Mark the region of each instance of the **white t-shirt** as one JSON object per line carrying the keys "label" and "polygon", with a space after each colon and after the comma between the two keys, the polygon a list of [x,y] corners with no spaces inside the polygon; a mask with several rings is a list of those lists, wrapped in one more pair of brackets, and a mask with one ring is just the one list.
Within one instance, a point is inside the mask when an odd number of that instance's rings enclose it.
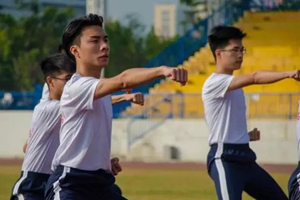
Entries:
{"label": "white t-shirt", "polygon": [[220,143],[226,143],[241,144],[248,143],[250,139],[248,133],[247,129],[246,114],[246,106],[245,101],[244,94],[242,89],[233,90],[228,92],[227,91],[232,80],[234,76],[230,75],[213,73],[205,82],[202,89],[202,98],[204,105],[206,123],[207,123],[209,131],[209,144]]}
{"label": "white t-shirt", "polygon": [[42,99],[48,99],[49,97],[49,89],[47,83],[44,83],[42,94],[41,100]]}
{"label": "white t-shirt", "polygon": [[298,158],[300,162],[300,101],[298,101],[298,110],[297,121],[296,130],[296,134],[298,146],[297,145],[298,151]]}
{"label": "white t-shirt", "polygon": [[85,170],[99,170],[97,169],[111,170],[110,156],[111,142],[112,110],[111,99],[110,95],[94,100],[94,95],[97,85],[100,80],[92,77],[83,77],[78,74],[74,74],[70,80],[65,85],[61,99],[62,122],[60,136],[60,145],[58,148],[53,161],[53,167],[60,165]]}
{"label": "white t-shirt", "polygon": [[39,104],[37,104],[34,110],[32,120],[29,136],[27,143],[27,147],[22,167],[22,171],[29,171],[48,174],[51,174],[51,166],[52,162],[55,152],[59,145],[59,136],[61,116],[60,109],[60,104],[58,100],[41,100]]}

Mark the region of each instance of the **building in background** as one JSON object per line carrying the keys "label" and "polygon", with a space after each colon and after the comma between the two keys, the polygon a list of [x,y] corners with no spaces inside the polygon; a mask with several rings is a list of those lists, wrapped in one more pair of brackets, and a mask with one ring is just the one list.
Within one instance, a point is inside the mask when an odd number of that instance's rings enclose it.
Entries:
{"label": "building in background", "polygon": [[154,31],[156,35],[163,38],[167,38],[174,37],[177,33],[176,29],[177,27],[177,5],[175,4],[155,4],[154,9]]}
{"label": "building in background", "polygon": [[[195,23],[199,22],[199,20],[204,19],[209,14],[208,7],[210,6],[211,9],[215,8],[210,5],[209,1],[203,1],[197,5],[192,7],[181,4],[155,4],[154,9],[154,18],[153,23],[155,34],[160,37],[165,38],[169,38],[173,37],[177,35],[182,35],[187,32],[191,28],[192,28]],[[214,1],[222,1],[220,0],[211,0]]]}
{"label": "building in background", "polygon": [[[42,9],[43,7],[50,6],[54,6],[59,8],[62,9],[68,6],[72,7],[74,9],[75,15],[76,16],[86,15],[86,0],[71,0],[73,1],[67,0],[39,0],[38,2],[39,4],[39,8]],[[0,12],[3,13],[8,13],[13,15],[17,17],[19,17],[30,14],[30,12],[26,11],[20,11],[17,4],[16,4],[14,0],[0,0]],[[23,0],[24,3],[28,2],[29,4],[30,0]]]}
{"label": "building in background", "polygon": [[86,13],[93,13],[103,16],[104,19],[106,19],[107,15],[107,0],[86,0]]}

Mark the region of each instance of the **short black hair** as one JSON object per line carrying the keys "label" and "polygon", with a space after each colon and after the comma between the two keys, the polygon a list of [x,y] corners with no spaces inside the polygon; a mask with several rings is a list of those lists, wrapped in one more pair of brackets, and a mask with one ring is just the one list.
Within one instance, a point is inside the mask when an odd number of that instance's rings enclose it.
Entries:
{"label": "short black hair", "polygon": [[84,27],[91,26],[98,26],[102,27],[103,25],[103,17],[96,14],[89,14],[75,19],[70,22],[66,27],[63,33],[62,40],[62,46],[67,55],[69,56],[71,60],[75,61],[75,59],[71,52],[70,53],[70,48],[81,33],[81,32]]}
{"label": "short black hair", "polygon": [[229,41],[233,39],[242,39],[247,35],[243,31],[235,27],[229,26],[224,26],[220,25],[213,28],[212,29],[210,34],[208,38],[210,48],[215,58],[216,58],[215,51],[219,48],[224,48],[227,44],[228,46]]}
{"label": "short black hair", "polygon": [[68,56],[64,53],[58,53],[51,55],[42,60],[41,64],[40,62],[41,69],[44,75],[45,80],[48,76],[55,76],[61,73],[64,71],[68,72],[73,73],[76,71],[76,67],[75,63],[70,60]]}
{"label": "short black hair", "polygon": [[61,43],[58,47],[58,52],[60,53],[64,53],[65,51],[62,44]]}

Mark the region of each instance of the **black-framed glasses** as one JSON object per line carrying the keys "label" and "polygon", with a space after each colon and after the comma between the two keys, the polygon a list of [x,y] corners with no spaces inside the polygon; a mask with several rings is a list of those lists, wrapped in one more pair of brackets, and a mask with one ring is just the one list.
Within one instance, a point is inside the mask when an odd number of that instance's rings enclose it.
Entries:
{"label": "black-framed glasses", "polygon": [[52,76],[53,79],[55,79],[67,82],[68,81],[72,78],[71,77],[61,78]]}
{"label": "black-framed glasses", "polygon": [[226,51],[236,53],[236,54],[239,53],[245,54],[246,53],[246,49],[242,48],[241,49],[237,48],[233,48],[235,49],[221,49],[221,51]]}

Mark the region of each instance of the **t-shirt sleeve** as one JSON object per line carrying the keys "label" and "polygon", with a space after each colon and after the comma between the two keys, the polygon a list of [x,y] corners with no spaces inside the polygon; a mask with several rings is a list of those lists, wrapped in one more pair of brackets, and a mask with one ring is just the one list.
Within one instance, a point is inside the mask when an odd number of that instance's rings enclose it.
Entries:
{"label": "t-shirt sleeve", "polygon": [[44,83],[42,94],[41,100],[42,99],[48,99],[49,97],[49,91],[47,83]]}
{"label": "t-shirt sleeve", "polygon": [[97,85],[100,80],[92,77],[82,77],[71,85],[70,84],[69,91],[69,95],[71,99],[72,103],[76,108],[78,110],[89,110],[93,109],[94,95]]}
{"label": "t-shirt sleeve", "polygon": [[219,74],[214,74],[211,78],[208,83],[207,82],[203,88],[203,95],[212,98],[224,98],[232,80],[234,77],[233,75]]}

